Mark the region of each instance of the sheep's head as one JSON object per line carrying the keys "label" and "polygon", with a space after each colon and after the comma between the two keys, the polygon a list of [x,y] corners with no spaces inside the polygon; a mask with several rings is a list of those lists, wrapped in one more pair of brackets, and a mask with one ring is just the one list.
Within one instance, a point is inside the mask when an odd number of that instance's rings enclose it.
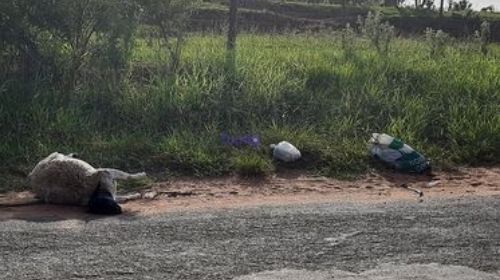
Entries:
{"label": "sheep's head", "polygon": [[107,171],[101,170],[97,170],[91,177],[91,178],[90,182],[92,191],[97,190],[98,186],[100,190],[109,192],[114,196],[116,192],[116,186],[113,178],[111,174]]}
{"label": "sheep's head", "polygon": [[99,178],[100,188],[101,190],[105,190],[110,192],[113,194],[115,193],[116,185],[115,187],[115,182],[111,174],[107,171],[97,171],[97,172],[99,175],[100,180]]}
{"label": "sheep's head", "polygon": [[114,196],[116,189],[113,178],[109,172],[105,171],[98,171],[96,175],[97,183],[95,190],[90,198],[89,203],[89,208],[90,212],[96,214],[113,215],[122,213],[122,209],[115,200]]}

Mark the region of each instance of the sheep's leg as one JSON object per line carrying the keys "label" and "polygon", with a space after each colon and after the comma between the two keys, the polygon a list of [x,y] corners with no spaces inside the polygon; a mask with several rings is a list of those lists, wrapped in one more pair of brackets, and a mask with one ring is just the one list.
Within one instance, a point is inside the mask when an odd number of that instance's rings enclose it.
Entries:
{"label": "sheep's leg", "polygon": [[142,178],[146,177],[146,173],[144,172],[132,174],[120,170],[109,168],[100,168],[96,170],[99,171],[105,171],[111,174],[113,180],[120,180],[135,179]]}

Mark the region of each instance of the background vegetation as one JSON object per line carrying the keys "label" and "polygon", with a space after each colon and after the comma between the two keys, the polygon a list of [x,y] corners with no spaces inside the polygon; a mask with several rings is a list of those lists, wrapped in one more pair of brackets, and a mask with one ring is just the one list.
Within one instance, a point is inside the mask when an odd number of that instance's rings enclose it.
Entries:
{"label": "background vegetation", "polygon": [[[384,16],[374,13],[340,30],[278,34],[246,32],[238,37],[236,67],[227,67],[224,37],[217,33],[187,33],[191,26],[188,21],[202,4],[188,1],[60,0],[10,0],[0,2],[0,175],[0,190],[19,189],[25,186],[15,180],[30,170],[36,162],[52,152],[76,152],[84,159],[97,166],[111,166],[132,171],[145,169],[152,174],[214,176],[235,172],[244,175],[268,174],[280,168],[297,168],[334,176],[365,172],[373,166],[367,154],[366,143],[372,132],[385,132],[398,136],[431,158],[436,166],[464,164],[499,164],[500,154],[500,47],[490,43],[491,27],[485,25],[467,39],[456,39],[444,32],[432,29],[411,38],[397,37],[394,28],[384,22]],[[303,153],[304,159],[296,164],[284,165],[272,161],[267,145],[282,140],[293,142]],[[231,148],[221,144],[220,132],[260,135],[263,145],[261,150]]]}

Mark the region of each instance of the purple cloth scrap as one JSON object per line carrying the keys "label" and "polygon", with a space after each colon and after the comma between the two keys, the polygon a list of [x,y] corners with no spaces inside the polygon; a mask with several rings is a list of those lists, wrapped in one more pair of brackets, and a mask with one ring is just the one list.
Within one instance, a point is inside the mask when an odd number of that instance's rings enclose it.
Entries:
{"label": "purple cloth scrap", "polygon": [[258,136],[254,135],[250,135],[232,136],[224,132],[222,133],[221,134],[221,140],[222,144],[235,147],[237,148],[250,147],[254,149],[258,149],[260,146],[260,140]]}

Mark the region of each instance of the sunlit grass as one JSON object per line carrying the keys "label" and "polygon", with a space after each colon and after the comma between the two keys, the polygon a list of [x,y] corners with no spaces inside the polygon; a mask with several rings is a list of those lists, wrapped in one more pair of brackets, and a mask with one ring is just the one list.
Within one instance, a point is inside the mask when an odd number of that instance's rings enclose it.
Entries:
{"label": "sunlit grass", "polygon": [[[247,35],[239,36],[236,72],[228,74],[225,62],[224,37],[215,35],[193,35],[188,38],[179,73],[175,76],[162,76],[158,71],[166,57],[153,42],[138,40],[132,58],[132,76],[115,99],[105,100],[106,93],[80,92],[72,97],[74,101],[72,108],[50,106],[51,91],[46,91],[29,101],[17,104],[10,91],[2,92],[0,110],[3,137],[0,146],[0,159],[7,165],[28,169],[37,160],[51,152],[79,152],[94,164],[132,169],[163,170],[170,174],[219,175],[234,171],[244,175],[270,173],[277,163],[271,161],[267,148],[269,144],[284,140],[294,143],[304,153],[304,160],[293,167],[334,175],[365,172],[370,166],[365,143],[372,132],[385,132],[401,138],[431,158],[435,164],[487,164],[500,163],[500,46],[490,46],[491,54],[486,57],[470,48],[449,45],[443,57],[430,57],[427,45],[419,39],[397,39],[387,55],[379,55],[364,40],[358,40],[352,55],[346,56],[337,39],[329,35]],[[251,133],[260,135],[264,144],[261,151],[237,151],[220,143],[218,137],[222,130],[237,134]],[[98,101],[101,107],[92,106]]]}

